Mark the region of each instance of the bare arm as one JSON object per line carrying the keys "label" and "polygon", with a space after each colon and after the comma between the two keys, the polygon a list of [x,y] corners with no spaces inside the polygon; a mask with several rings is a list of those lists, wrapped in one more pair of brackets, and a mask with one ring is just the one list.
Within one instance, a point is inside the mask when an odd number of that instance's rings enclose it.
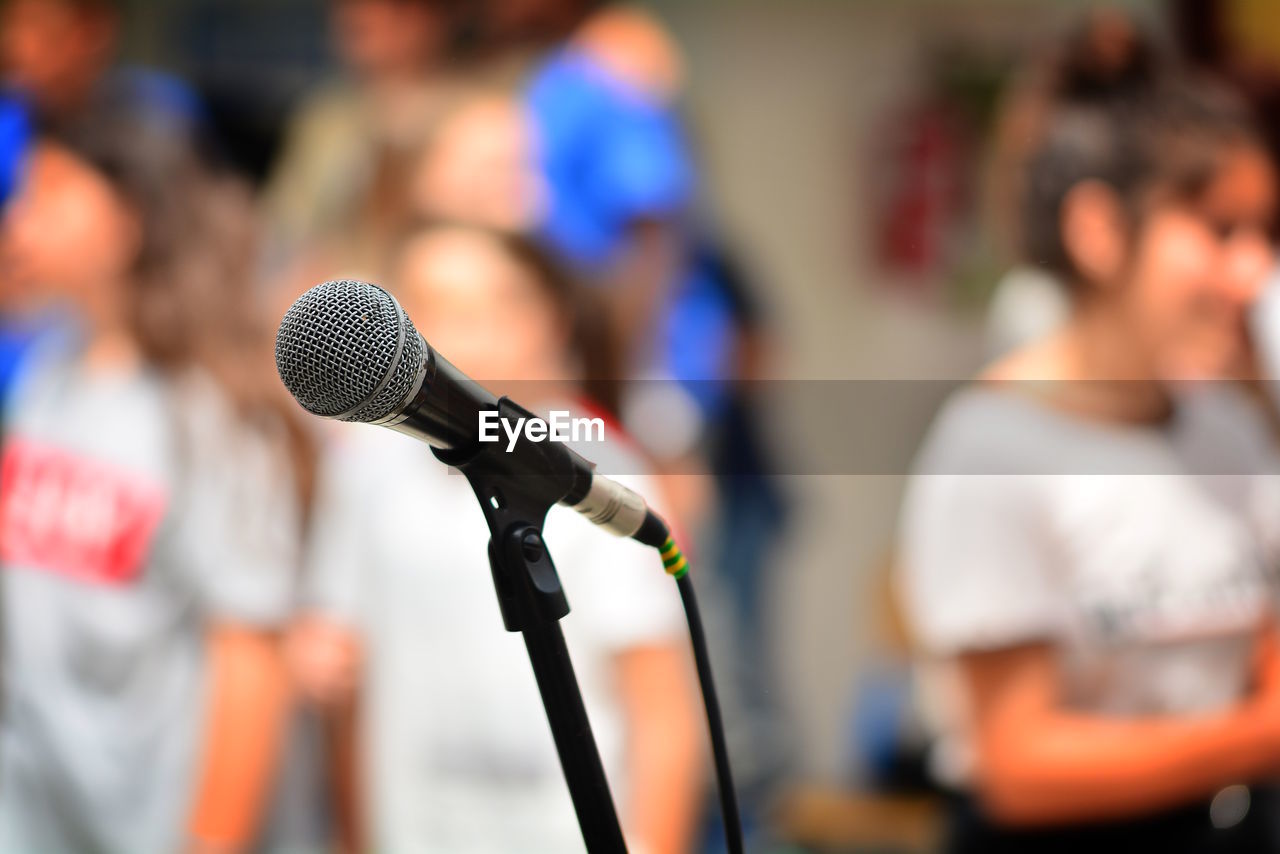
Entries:
{"label": "bare arm", "polygon": [[209,644],[211,683],[202,761],[195,804],[188,824],[193,850],[205,852],[234,852],[247,850],[257,829],[276,765],[289,694],[276,637],[270,633],[224,624],[210,630]]}
{"label": "bare arm", "polygon": [[1119,817],[1167,807],[1210,794],[1220,786],[1257,779],[1280,768],[1280,663],[1269,631],[1260,658],[1259,687],[1255,696],[1234,709],[1197,717],[1122,719],[1072,712],[1059,707],[1059,677],[1053,651],[1049,647],[1033,646],[965,656],[961,664],[973,697],[978,750],[978,785],[983,802],[994,818],[1010,824],[1048,824]]}
{"label": "bare arm", "polygon": [[702,720],[691,674],[690,658],[684,647],[675,644],[630,650],[618,657],[620,690],[628,725],[629,802],[625,806],[630,834],[643,843],[648,854],[679,854],[690,850],[704,780]]}

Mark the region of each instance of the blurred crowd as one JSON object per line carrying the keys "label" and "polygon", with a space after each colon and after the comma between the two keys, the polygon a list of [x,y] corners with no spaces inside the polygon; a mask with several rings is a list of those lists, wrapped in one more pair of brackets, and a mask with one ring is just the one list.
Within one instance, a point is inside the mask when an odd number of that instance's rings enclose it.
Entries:
{"label": "blurred crowd", "polygon": [[[314,9],[328,18],[337,71],[300,100],[261,187],[239,170],[199,92],[179,77],[118,61],[124,10],[110,0],[9,0],[0,16],[0,57],[7,78],[2,117],[4,462],[0,499],[5,679],[0,851],[566,851],[581,844],[520,636],[504,632],[487,566],[486,533],[466,483],[402,435],[305,419],[274,377],[270,348],[275,324],[297,294],[323,280],[358,277],[391,289],[431,343],[474,379],[541,412],[558,404],[608,420],[610,447],[581,450],[660,505],[709,555],[744,531],[722,585],[744,609],[758,608],[757,582],[781,512],[740,383],[761,332],[751,293],[699,201],[698,170],[680,113],[681,54],[659,22],[641,9],[577,1],[471,3],[442,0],[333,0]],[[547,524],[573,608],[565,629],[627,835],[636,851],[675,852],[698,848],[710,825],[707,752],[679,601],[654,554],[558,515]],[[637,401],[678,414],[641,442],[628,436],[629,408]],[[778,769],[762,766],[744,777],[748,799],[761,798]],[[714,454],[735,454],[734,476],[707,480]],[[743,510],[719,512],[719,494]]]}
{"label": "blurred crowd", "polygon": [[[748,835],[754,850],[775,850],[780,799],[795,771],[767,632],[769,577],[792,512],[761,424],[758,382],[771,362],[769,312],[708,199],[685,112],[686,61],[663,23],[642,7],[589,0],[326,0],[334,70],[295,105],[262,181],[247,175],[200,90],[177,75],[120,61],[124,8],[112,0],[5,0],[0,6],[0,455],[0,852],[344,851],[563,852],[582,846],[521,638],[504,631],[483,545],[489,535],[466,481],[400,433],[306,417],[278,383],[271,356],[275,324],[298,295],[321,281],[352,277],[387,287],[431,345],[473,379],[537,412],[560,407],[606,420],[608,442],[579,450],[658,505],[690,545],[696,583],[706,595]],[[938,412],[908,480],[883,606],[896,652],[862,691],[849,728],[867,791],[929,800],[947,851],[1280,851],[1280,647],[1275,636],[1280,535],[1279,300],[1275,297],[1276,143],[1258,111],[1268,89],[1232,68],[1192,62],[1122,13],[1091,12],[1011,77],[992,129],[991,220],[1012,250],[986,318],[990,364]],[[573,609],[563,626],[631,851],[672,854],[722,846],[696,684],[678,597],[655,555],[555,509],[546,534]]]}

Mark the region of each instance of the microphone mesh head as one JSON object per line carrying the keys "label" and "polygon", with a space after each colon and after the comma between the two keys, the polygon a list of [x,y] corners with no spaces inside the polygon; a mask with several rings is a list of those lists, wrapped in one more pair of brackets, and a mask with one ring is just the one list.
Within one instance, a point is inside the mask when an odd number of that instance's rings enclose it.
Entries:
{"label": "microphone mesh head", "polygon": [[277,332],[275,355],[277,370],[285,386],[305,409],[320,416],[355,422],[376,421],[393,413],[409,396],[423,358],[424,342],[392,296],[377,286],[354,280],[337,280],[315,286],[299,297],[286,313]]}

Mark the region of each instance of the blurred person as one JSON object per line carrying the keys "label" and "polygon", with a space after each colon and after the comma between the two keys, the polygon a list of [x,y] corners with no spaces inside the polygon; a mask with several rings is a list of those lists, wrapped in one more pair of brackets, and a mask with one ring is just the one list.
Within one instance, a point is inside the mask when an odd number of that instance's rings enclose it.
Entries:
{"label": "blurred person", "polygon": [[205,125],[204,109],[197,96],[179,79],[153,70],[115,64],[121,26],[120,0],[5,0],[0,7],[0,60],[7,83],[27,97],[40,129],[67,131],[86,118],[113,109],[123,111],[139,122],[168,128],[176,134]]}
{"label": "blurred person", "polygon": [[607,6],[585,20],[570,40],[535,69],[524,93],[538,140],[539,169],[548,189],[547,206],[538,230],[558,252],[599,286],[607,301],[608,319],[632,374],[652,368],[662,310],[667,306],[685,268],[687,228],[694,194],[694,169],[673,104],[682,79],[678,53],[659,23],[646,13],[627,7]]}
{"label": "blurred person", "polygon": [[545,205],[546,191],[537,169],[537,146],[531,118],[518,99],[495,91],[469,96],[441,119],[413,171],[411,187],[413,213],[426,220],[464,222],[519,233],[531,229],[539,220]]}
{"label": "blurred person", "polygon": [[[397,433],[360,426],[343,436],[322,476],[312,552],[311,610],[291,636],[294,666],[311,695],[336,705],[358,700],[364,723],[357,767],[366,782],[367,848],[400,852],[562,852],[582,849],[580,835],[521,637],[503,629],[487,561],[488,530],[467,480],[438,462],[421,443]],[[703,783],[701,720],[676,593],[649,550],[585,524],[571,512],[555,507],[547,519],[547,538],[573,609],[562,625],[631,850],[663,854],[688,850]],[[529,240],[474,227],[446,226],[415,233],[397,260],[396,292],[422,335],[461,369],[498,394],[508,393],[535,411],[562,408],[595,414],[599,406],[582,393],[606,398],[615,389],[591,325],[571,284]],[[643,462],[611,421],[604,441],[578,446],[605,470],[652,497]]]}
{"label": "blurred person", "polygon": [[1280,487],[1272,476],[1276,449],[1251,401],[1232,378],[1250,375],[1246,315],[1271,266],[1276,173],[1247,112],[1231,94],[1134,49],[1118,74],[1101,83],[1069,47],[1058,59],[1036,145],[1027,160],[1021,240],[1026,257],[1065,283],[1071,312],[1061,329],[1005,356],[946,404],[924,445],[903,508],[900,588],[914,637],[925,660],[940,736],[930,758],[934,775],[957,791],[947,850],[962,852],[1082,851],[1238,852],[1276,850],[1266,783],[1280,773],[1280,681],[1274,585],[1280,550]]}
{"label": "blurred person", "polygon": [[731,740],[751,744],[753,761],[738,768],[748,825],[762,811],[787,762],[774,674],[764,643],[766,573],[785,522],[786,500],[774,479],[773,460],[761,433],[753,383],[763,378],[758,360],[769,326],[743,265],[699,206],[697,165],[678,109],[685,82],[684,60],[674,39],[650,12],[627,3],[604,3],[586,16],[563,45],[547,54],[525,85],[524,100],[534,121],[537,160],[546,200],[536,232],[577,270],[604,300],[610,332],[623,353],[622,378],[643,380],[628,384],[619,418],[655,460],[674,517],[705,546],[709,605],[724,607],[714,653],[730,675],[728,725]]}
{"label": "blurred person", "polygon": [[[648,13],[630,6],[605,4],[583,19],[564,44],[549,52],[528,77],[521,97],[533,121],[537,168],[546,198],[534,231],[598,295],[603,305],[602,321],[621,355],[619,378],[657,380],[634,385],[621,401],[620,419],[658,464],[675,519],[694,532],[710,518],[712,493],[701,445],[707,434],[707,415],[695,393],[713,387],[697,365],[676,362],[681,355],[713,353],[719,329],[690,328],[674,323],[693,315],[679,311],[682,296],[704,283],[692,268],[692,217],[695,198],[695,170],[675,104],[681,83],[681,64],[676,47],[659,22]],[[643,416],[660,411],[665,414],[660,425]]]}
{"label": "blurred person", "polygon": [[32,156],[28,178],[5,220],[4,265],[30,303],[55,303],[67,322],[40,342],[40,355],[24,367],[10,398],[10,421],[0,465],[0,565],[3,569],[3,712],[0,716],[0,851],[17,853],[248,851],[270,781],[287,689],[274,630],[290,612],[299,536],[298,493],[305,483],[305,445],[288,424],[248,285],[250,199],[240,187],[206,171],[182,140],[166,133],[141,134],[129,117],[110,112],[93,121],[93,134],[43,140]]}
{"label": "blurred person", "polygon": [[[112,0],[8,0],[0,5],[0,65],[5,81],[3,124],[4,144],[3,194],[7,202],[20,178],[19,156],[33,130],[66,129],[83,114],[92,112],[106,101],[133,101],[128,106],[138,108],[145,99],[128,97],[134,85],[152,84],[156,95],[163,87],[160,76],[113,68],[120,26],[118,5]],[[5,318],[0,334],[0,395],[18,366],[34,335],[32,326],[40,326],[14,307],[22,301],[21,289],[6,281],[0,292]],[[173,105],[190,97],[178,84],[172,83]],[[183,112],[192,105],[183,103]]]}
{"label": "blurred person", "polygon": [[[726,694],[743,729],[734,737],[753,746],[752,761],[739,763],[739,781],[748,813],[762,812],[785,763],[786,748],[774,693],[775,676],[761,638],[767,615],[763,600],[766,567],[786,517],[786,501],[773,478],[772,460],[758,428],[752,382],[757,380],[768,322],[741,262],[716,241],[698,232],[678,235],[681,258],[674,291],[654,319],[658,328],[645,331],[660,364],[648,368],[667,380],[618,386],[634,393],[619,403],[626,424],[661,461],[661,487],[675,516],[686,528],[699,529],[706,558],[705,597],[724,608],[722,636],[714,640],[725,649]],[[427,218],[477,223],[497,228],[526,230],[546,225],[551,187],[545,174],[536,117],[530,106],[495,89],[467,99],[441,120],[418,167],[414,184],[415,212]],[[631,31],[652,39],[657,31],[652,22],[625,10],[614,10],[601,21],[592,20],[584,39],[623,56],[614,65],[629,68],[630,84],[669,101],[674,95],[673,60],[626,63]],[[582,149],[576,155],[587,164],[626,156],[627,145],[644,146],[643,137],[603,136],[613,150]],[[583,278],[608,301],[615,281],[600,267],[579,263]],[[636,364],[622,364],[617,379],[635,375]],[[715,478],[695,475],[711,463]],[[584,129],[603,117],[583,115]],[[600,181],[595,189],[609,193],[609,183]],[[661,57],[671,46],[647,51]]]}
{"label": "blurred person", "polygon": [[[677,518],[695,530],[711,511],[711,492],[704,478],[673,475],[705,472],[702,448],[713,412],[707,407],[722,397],[729,354],[729,298],[711,272],[699,264],[700,240],[695,224],[696,171],[676,106],[683,83],[683,65],[678,49],[659,21],[647,12],[628,5],[604,4],[583,20],[565,43],[550,53],[531,74],[522,96],[533,123],[538,171],[546,196],[535,232],[599,294],[604,306],[604,321],[622,356],[622,377],[659,380],[637,385],[622,403],[621,420],[661,465]],[[644,412],[665,412],[661,426],[645,419]]]}
{"label": "blurred person", "polygon": [[451,0],[329,0],[333,45],[344,72],[309,95],[288,123],[282,151],[268,181],[264,201],[270,232],[272,263],[287,268],[298,256],[325,244],[327,267],[341,266],[351,273],[377,279],[391,246],[410,221],[408,185],[411,166],[441,111],[451,107],[456,86],[444,66],[453,26]]}
{"label": "blurred person", "polygon": [[[651,86],[637,73],[615,93],[600,89],[594,99],[580,103],[572,127],[559,128],[560,152],[546,157],[547,129],[537,103],[505,94],[501,88],[480,88],[459,96],[454,108],[443,112],[410,176],[411,204],[415,216],[540,233],[594,290],[606,306],[607,334],[619,339],[623,358],[618,379],[642,372],[632,356],[640,340],[646,353],[670,353],[695,393],[710,387],[725,340],[724,328],[707,328],[726,298],[709,291],[703,269],[684,273],[694,254],[675,222],[653,226],[667,236],[661,241],[635,248],[636,263],[621,265],[641,275],[617,275],[611,261],[629,254],[627,228],[646,229],[641,211],[621,212],[622,205],[644,205],[639,196],[660,194],[685,172],[674,122],[637,120],[628,125],[628,113],[656,116],[656,103],[620,104],[609,113],[610,98],[629,99],[627,87]],[[705,425],[698,407],[682,399],[680,411],[690,411],[691,429],[677,429],[671,421],[660,431],[644,430],[646,442],[660,435],[677,438],[676,447],[645,445],[671,459],[684,460]],[[650,31],[655,25],[647,17],[628,11],[611,11],[629,24],[625,27],[588,22],[584,44],[606,41],[597,31]],[[677,516],[687,521],[702,514],[702,490],[676,489]],[[548,80],[556,92],[546,94],[571,112],[582,93]],[[562,241],[547,232],[566,219],[585,227],[591,234],[574,234],[570,224]],[[664,279],[679,275],[690,283],[671,299]],[[654,258],[648,250],[665,241],[672,257]],[[654,357],[663,364],[643,365],[645,370],[671,376],[661,356]],[[638,310],[638,302],[668,304],[659,317],[657,304]],[[583,137],[612,122],[614,130]],[[614,51],[626,49],[630,43],[619,37]],[[546,168],[549,160],[560,164],[556,170]],[[558,197],[562,213],[552,212]],[[689,334],[691,322],[701,334]]]}
{"label": "blurred person", "polygon": [[748,716],[754,721],[755,770],[740,773],[749,807],[753,793],[762,812],[792,763],[791,744],[778,695],[778,672],[768,640],[773,612],[769,597],[772,571],[779,566],[778,549],[791,518],[792,498],[778,477],[783,465],[765,426],[776,343],[771,311],[745,260],[717,242],[703,241],[695,257],[703,284],[680,303],[690,317],[667,327],[716,330],[717,346],[697,348],[680,341],[673,345],[689,348],[688,364],[701,364],[694,390],[708,421],[706,452],[715,490],[708,563],[723,580],[735,622],[731,639]]}
{"label": "blurred person", "polygon": [[[690,464],[666,460],[678,474],[663,479],[662,488],[686,526],[707,514],[706,569],[726,580],[722,601],[732,607],[733,667],[724,671],[741,684],[742,700],[750,706],[755,762],[741,762],[738,775],[748,804],[774,782],[786,759],[776,705],[771,698],[774,676],[759,629],[768,620],[763,595],[766,568],[787,516],[787,501],[774,478],[771,456],[759,429],[753,383],[760,380],[760,364],[767,337],[765,314],[740,263],[711,241],[700,241],[693,253],[691,285],[672,309],[673,317],[664,330],[663,347],[692,379],[687,388],[700,411],[692,420],[706,427],[707,456],[715,473],[714,484],[685,476]],[[416,213],[429,219],[472,223],[505,230],[526,230],[536,221],[545,203],[545,189],[536,172],[536,143],[527,113],[519,102],[496,92],[471,98],[443,119],[417,170],[414,191]],[[646,406],[662,414],[659,423],[644,423],[650,448],[656,440],[683,432],[672,425],[670,407],[647,399],[630,411]],[[697,441],[686,437],[673,454],[678,460]],[[701,331],[697,341],[677,333],[690,328]],[[709,498],[715,498],[714,510],[703,507]]]}

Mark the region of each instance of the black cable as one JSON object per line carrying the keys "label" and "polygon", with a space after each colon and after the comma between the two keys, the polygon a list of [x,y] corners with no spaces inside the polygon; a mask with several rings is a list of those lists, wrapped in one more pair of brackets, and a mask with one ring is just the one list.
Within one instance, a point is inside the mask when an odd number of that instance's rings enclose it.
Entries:
{"label": "black cable", "polygon": [[689,572],[688,562],[672,538],[667,523],[650,510],[633,539],[659,550],[666,571],[676,579],[687,621],[710,735],[727,851],[731,854],[743,854],[744,850],[740,813],[731,771],[720,706],[714,683],[704,627]]}
{"label": "black cable", "polygon": [[714,684],[703,624],[690,577],[687,573],[680,576],[677,581],[687,620],[709,728],[728,854],[743,854],[744,847],[739,809],[730,766],[719,701]]}

